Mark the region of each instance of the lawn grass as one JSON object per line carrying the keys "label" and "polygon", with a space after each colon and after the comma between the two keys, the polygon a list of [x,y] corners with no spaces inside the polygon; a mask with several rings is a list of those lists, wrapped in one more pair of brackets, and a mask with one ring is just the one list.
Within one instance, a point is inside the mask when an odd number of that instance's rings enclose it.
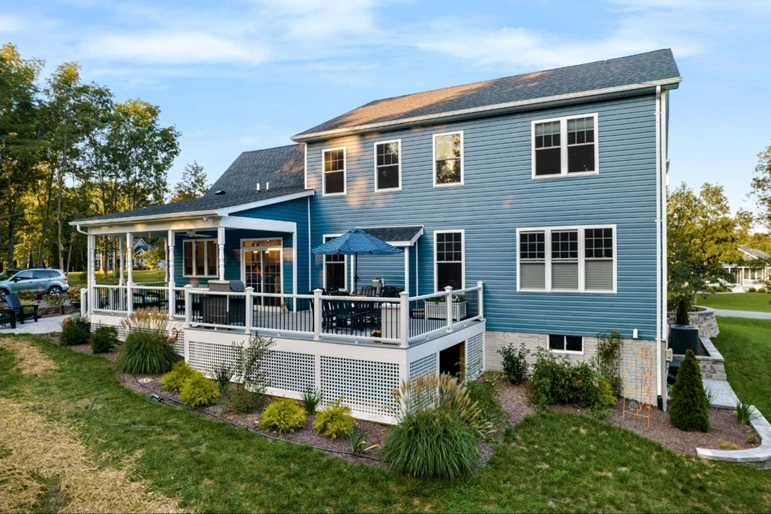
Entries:
{"label": "lawn grass", "polygon": [[[136,283],[151,282],[162,282],[166,279],[164,270],[155,270],[133,270],[133,280]],[[68,275],[68,281],[71,286],[81,287],[85,287],[87,282],[86,272],[70,272]],[[110,285],[117,284],[119,280],[118,277],[113,277],[110,272],[106,277],[97,271],[96,276],[96,280],[98,284],[103,284]],[[124,276],[127,280],[127,273],[124,272]]]}
{"label": "lawn grass", "polygon": [[[35,378],[23,377],[15,367],[15,354],[0,350],[0,396],[33,405],[34,410],[53,422],[62,422],[77,428],[82,440],[98,459],[116,464],[135,454],[137,475],[151,482],[153,489],[180,500],[181,508],[202,511],[378,511],[573,511],[587,509],[595,511],[767,511],[771,497],[771,473],[674,454],[656,443],[617,427],[567,413],[551,413],[529,417],[506,433],[504,441],[486,467],[473,477],[453,482],[417,480],[361,464],[351,465],[340,459],[303,447],[269,440],[189,412],[157,404],[118,384],[106,359],[74,352],[28,335],[24,338],[60,364],[58,369]],[[100,389],[100,394],[91,413],[88,407]]]}
{"label": "lawn grass", "polygon": [[719,309],[748,311],[763,312],[771,312],[771,294],[759,293],[722,293],[703,295],[699,295],[697,299],[697,303],[704,306]]}
{"label": "lawn grass", "polygon": [[717,317],[720,332],[719,336],[711,339],[724,358],[728,380],[741,401],[755,405],[767,419],[771,419],[771,320],[758,320],[741,318]]}

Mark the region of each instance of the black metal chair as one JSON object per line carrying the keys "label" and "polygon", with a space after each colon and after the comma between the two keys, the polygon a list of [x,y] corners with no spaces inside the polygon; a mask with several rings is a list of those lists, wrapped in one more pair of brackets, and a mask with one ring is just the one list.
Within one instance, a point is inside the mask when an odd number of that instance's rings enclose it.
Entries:
{"label": "black metal chair", "polygon": [[16,319],[20,321],[23,325],[25,319],[32,317],[36,323],[38,320],[38,305],[33,304],[31,305],[22,305],[20,300],[16,294],[9,294],[5,296],[5,302],[7,303],[9,310],[11,310],[15,313]]}

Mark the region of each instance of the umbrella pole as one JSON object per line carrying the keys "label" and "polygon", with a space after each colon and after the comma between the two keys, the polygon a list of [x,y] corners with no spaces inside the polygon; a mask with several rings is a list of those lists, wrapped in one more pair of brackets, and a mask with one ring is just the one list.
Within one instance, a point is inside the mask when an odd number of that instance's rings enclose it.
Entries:
{"label": "umbrella pole", "polygon": [[358,288],[358,282],[359,278],[358,273],[358,253],[354,253],[354,290],[351,292],[354,294],[357,292]]}

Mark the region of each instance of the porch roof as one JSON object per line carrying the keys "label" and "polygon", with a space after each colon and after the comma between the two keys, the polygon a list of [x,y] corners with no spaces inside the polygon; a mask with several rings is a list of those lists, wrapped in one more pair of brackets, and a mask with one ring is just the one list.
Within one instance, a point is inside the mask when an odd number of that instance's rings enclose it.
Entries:
{"label": "porch roof", "polygon": [[414,226],[398,226],[366,227],[356,227],[381,240],[388,243],[393,246],[401,247],[414,245],[417,240],[423,233],[424,226],[420,225]]}

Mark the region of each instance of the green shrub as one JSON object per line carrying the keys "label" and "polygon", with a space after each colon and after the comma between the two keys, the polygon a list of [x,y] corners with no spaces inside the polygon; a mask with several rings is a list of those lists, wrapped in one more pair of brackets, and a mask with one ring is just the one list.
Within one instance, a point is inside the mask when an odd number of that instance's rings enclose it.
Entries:
{"label": "green shrub", "polygon": [[711,294],[715,292],[715,288],[711,286],[707,286],[705,289],[705,293],[707,293]]}
{"label": "green shrub", "polygon": [[110,326],[100,326],[90,335],[90,345],[94,353],[102,353],[109,352],[118,342],[118,332],[116,327]]}
{"label": "green shrub", "polygon": [[599,380],[598,387],[598,392],[600,403],[604,406],[609,407],[613,407],[617,404],[618,398],[614,393],[610,383],[608,380],[603,378]]}
{"label": "green shrub", "polygon": [[60,337],[60,345],[65,346],[69,346],[88,343],[90,336],[90,322],[84,317],[79,314],[75,314],[71,318],[65,319],[62,323],[62,331]]}
{"label": "green shrub", "polygon": [[526,359],[529,352],[523,344],[516,350],[512,343],[496,352],[501,355],[503,369],[506,376],[510,383],[517,384],[524,382],[527,378],[528,365]]}
{"label": "green shrub", "polygon": [[235,384],[233,388],[227,393],[227,400],[225,404],[225,409],[230,412],[235,413],[249,413],[258,411],[263,407],[264,397],[262,393],[250,391],[244,384]]}
{"label": "green shrub", "polygon": [[231,380],[234,375],[233,369],[229,365],[222,363],[218,366],[214,367],[211,371],[211,376],[213,376],[218,385],[219,390],[223,394],[228,394]]}
{"label": "green shrub", "polygon": [[316,414],[316,418],[313,424],[313,428],[316,432],[333,440],[349,437],[355,425],[355,420],[350,414],[351,408],[342,404],[342,399],[339,399]]}
{"label": "green shrub", "polygon": [[751,409],[751,405],[746,403],[739,401],[736,406],[734,412],[738,422],[743,425],[749,425],[751,421],[757,418],[759,416]]}
{"label": "green shrub", "polygon": [[689,317],[688,313],[691,307],[692,302],[689,294],[680,294],[677,301],[676,315],[676,319],[675,323],[678,325],[689,325]]}
{"label": "green shrub", "polygon": [[715,287],[715,292],[723,293],[726,292],[726,287],[722,285],[719,285]]}
{"label": "green shrub", "polygon": [[303,398],[304,408],[307,415],[314,415],[316,412],[316,410],[322,399],[320,391],[314,388],[308,387],[303,393]]}
{"label": "green shrub", "polygon": [[441,409],[431,408],[406,413],[400,420],[398,425],[390,429],[383,443],[381,450],[391,469],[421,478],[457,478],[474,471],[479,457],[478,435],[462,420],[458,414]]}
{"label": "green shrub", "polygon": [[706,398],[699,365],[694,354],[691,350],[687,350],[678,370],[676,381],[672,389],[672,399],[669,410],[670,420],[673,426],[684,431],[697,431],[708,432],[710,424],[708,409],[706,405]]}
{"label": "green shrub", "polygon": [[121,345],[115,365],[116,370],[127,373],[138,374],[161,374],[169,371],[179,358],[175,352],[172,345],[161,331],[154,330],[133,329],[128,335],[125,342]]}
{"label": "green shrub", "polygon": [[283,399],[274,402],[267,406],[262,414],[262,419],[260,424],[263,429],[280,433],[287,432],[292,432],[304,428],[306,419],[303,409],[296,405],[294,401],[290,399]]}
{"label": "green shrub", "polygon": [[762,287],[760,288],[758,288],[757,292],[760,293],[765,294],[767,293],[767,289]]}
{"label": "green shrub", "polygon": [[180,400],[189,406],[195,408],[210,405],[219,398],[220,392],[215,382],[206,378],[199,372],[194,370],[191,376],[186,379],[180,391]]}
{"label": "green shrub", "polygon": [[553,403],[562,403],[573,404],[588,408],[600,403],[599,391],[597,386],[599,377],[596,369],[592,363],[583,362],[574,364],[563,356],[558,357],[550,351],[540,347],[536,352],[536,359],[529,382],[531,389],[531,402],[540,408],[544,408]]}
{"label": "green shrub", "polygon": [[37,299],[37,295],[34,291],[26,290],[21,290],[16,293],[18,298],[24,304],[30,304]]}
{"label": "green shrub", "polygon": [[748,290],[749,293],[753,293],[757,292],[757,289],[754,287],[750,287]]}
{"label": "green shrub", "polygon": [[501,425],[505,415],[505,413],[497,397],[498,389],[495,383],[487,378],[480,382],[468,382],[466,385],[471,401],[475,403],[479,409],[481,419],[489,422],[497,426]]}
{"label": "green shrub", "polygon": [[161,377],[161,384],[163,389],[169,391],[179,393],[181,390],[186,380],[193,376],[195,370],[184,361],[180,360],[173,365],[170,371]]}

